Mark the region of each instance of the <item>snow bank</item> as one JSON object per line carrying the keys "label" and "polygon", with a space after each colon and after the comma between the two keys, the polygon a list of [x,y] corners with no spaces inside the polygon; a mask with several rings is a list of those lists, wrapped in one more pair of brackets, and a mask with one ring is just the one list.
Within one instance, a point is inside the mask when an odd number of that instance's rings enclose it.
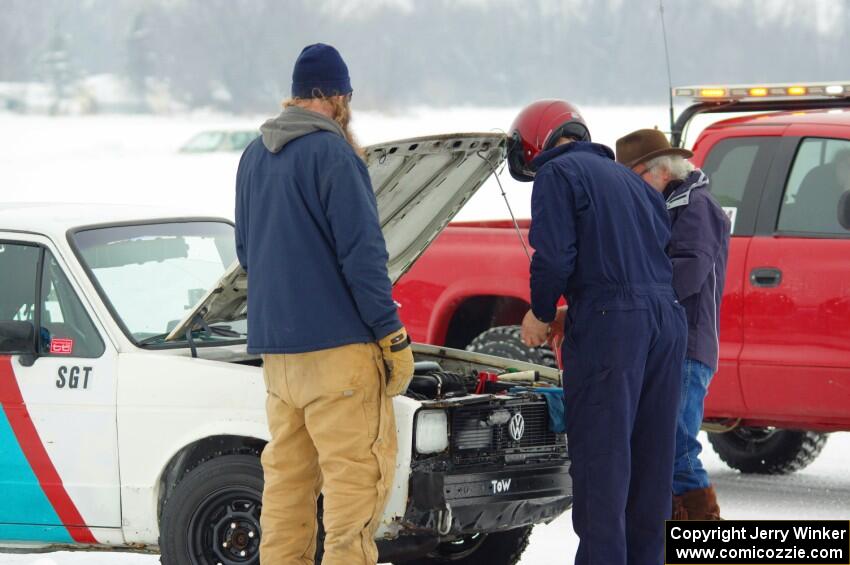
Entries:
{"label": "snow bank", "polygon": [[[178,154],[177,149],[196,132],[209,129],[249,129],[258,127],[265,117],[243,118],[203,115],[172,117],[133,116],[49,117],[0,114],[0,201],[53,201],[143,203],[189,208],[197,213],[229,217],[233,216],[233,189],[239,154],[215,154],[193,155]],[[354,128],[362,144],[416,136],[460,131],[487,131],[507,129],[518,109],[512,108],[438,110],[419,108],[399,115],[388,115],[366,112],[355,114]],[[618,136],[640,127],[664,126],[665,109],[652,107],[616,108],[584,108],[596,140],[612,145]],[[459,219],[507,218],[508,214],[494,179],[490,179],[461,212]],[[505,170],[500,177],[516,214],[526,217],[530,214],[530,185],[516,183]]]}

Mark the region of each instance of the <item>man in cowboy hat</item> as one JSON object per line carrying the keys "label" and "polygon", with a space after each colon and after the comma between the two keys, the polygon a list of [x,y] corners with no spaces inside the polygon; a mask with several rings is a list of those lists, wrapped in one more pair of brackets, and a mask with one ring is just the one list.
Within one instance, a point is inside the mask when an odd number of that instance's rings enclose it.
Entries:
{"label": "man in cowboy hat", "polygon": [[731,228],[730,221],[708,189],[709,181],[704,172],[695,168],[687,159],[693,155],[689,150],[672,147],[663,132],[652,129],[643,129],[628,134],[616,142],[616,159],[631,169],[664,196],[671,221],[671,238],[667,251],[673,265],[673,287],[686,312],[688,323],[687,353],[682,372],[681,398],[677,423],[673,489],[673,519],[715,520],[720,518],[715,492],[698,457],[702,449],[697,437],[702,422],[704,401],[709,383],[718,366],[719,348],[719,310],[723,291]]}

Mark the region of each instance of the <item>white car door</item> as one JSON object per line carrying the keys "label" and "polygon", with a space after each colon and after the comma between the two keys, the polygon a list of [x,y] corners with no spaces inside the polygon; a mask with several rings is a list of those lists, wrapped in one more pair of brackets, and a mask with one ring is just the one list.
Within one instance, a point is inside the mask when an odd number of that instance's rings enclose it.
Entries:
{"label": "white car door", "polygon": [[26,541],[72,543],[96,543],[92,529],[121,527],[116,418],[116,350],[80,295],[79,290],[48,240],[35,236],[0,233],[0,435],[0,541]]}

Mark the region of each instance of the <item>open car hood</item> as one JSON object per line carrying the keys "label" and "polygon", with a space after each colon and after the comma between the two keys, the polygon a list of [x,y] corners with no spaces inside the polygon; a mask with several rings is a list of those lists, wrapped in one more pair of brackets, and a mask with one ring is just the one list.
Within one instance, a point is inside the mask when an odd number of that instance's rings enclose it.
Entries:
{"label": "open car hood", "polygon": [[[504,160],[507,137],[501,133],[462,133],[430,136],[377,144],[366,148],[366,161],[377,201],[380,220],[388,251],[388,272],[393,284],[397,282],[492,173]],[[225,323],[243,319],[247,316],[247,275],[236,261],[221,278],[172,330],[166,340],[182,338],[188,329],[199,327],[201,318],[207,324]]]}

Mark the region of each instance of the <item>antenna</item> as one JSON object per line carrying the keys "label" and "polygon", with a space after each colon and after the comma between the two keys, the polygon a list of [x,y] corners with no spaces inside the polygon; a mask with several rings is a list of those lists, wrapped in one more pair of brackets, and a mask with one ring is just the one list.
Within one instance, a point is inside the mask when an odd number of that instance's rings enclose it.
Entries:
{"label": "antenna", "polygon": [[668,84],[669,106],[670,132],[673,133],[675,121],[674,116],[672,81],[670,60],[666,29],[664,14],[663,0],[659,0],[659,8],[663,37],[667,72]]}
{"label": "antenna", "polygon": [[531,261],[531,256],[528,247],[523,239],[521,231],[499,177],[499,174],[496,169],[486,156],[484,156],[480,150],[477,154],[477,156],[486,162],[489,166],[495,178],[512,220],[515,231],[522,245],[524,251],[530,263]]}

